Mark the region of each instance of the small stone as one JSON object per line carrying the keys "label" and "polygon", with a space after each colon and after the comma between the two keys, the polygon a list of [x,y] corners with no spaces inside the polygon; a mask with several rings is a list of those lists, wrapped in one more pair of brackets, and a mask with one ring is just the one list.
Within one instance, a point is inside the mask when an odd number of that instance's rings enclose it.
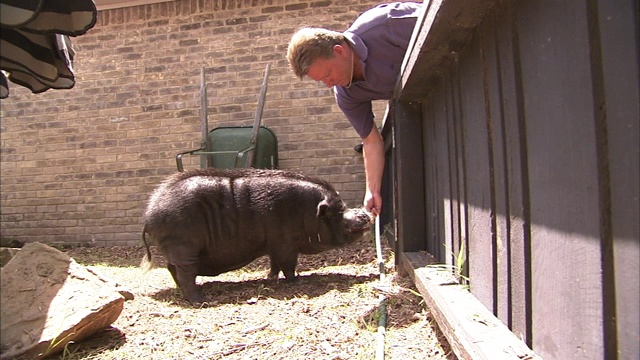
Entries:
{"label": "small stone", "polygon": [[257,297],[253,297],[247,300],[248,305],[249,304],[256,304],[258,302],[258,298]]}

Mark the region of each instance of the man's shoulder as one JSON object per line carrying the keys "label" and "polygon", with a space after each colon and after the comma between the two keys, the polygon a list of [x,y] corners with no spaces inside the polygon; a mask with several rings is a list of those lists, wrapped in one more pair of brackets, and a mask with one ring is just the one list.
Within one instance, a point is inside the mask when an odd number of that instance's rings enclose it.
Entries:
{"label": "man's shoulder", "polygon": [[347,31],[358,34],[366,31],[373,27],[384,24],[395,19],[411,17],[417,17],[422,7],[422,3],[408,2],[396,2],[394,3],[389,3],[381,4],[367,10],[360,15],[349,28]]}
{"label": "man's shoulder", "polygon": [[422,5],[421,3],[409,2],[396,2],[392,3],[381,4],[368,10],[361,14],[344,33],[352,33],[362,37],[366,37],[370,34],[375,37],[377,32],[386,32],[386,25],[390,22],[400,19],[412,18],[415,20],[419,15]]}

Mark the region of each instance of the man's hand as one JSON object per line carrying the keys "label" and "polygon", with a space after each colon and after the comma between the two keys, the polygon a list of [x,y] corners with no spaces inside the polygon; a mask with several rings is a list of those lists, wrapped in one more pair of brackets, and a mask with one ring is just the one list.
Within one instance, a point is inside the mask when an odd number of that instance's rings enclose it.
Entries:
{"label": "man's hand", "polygon": [[364,206],[367,211],[372,215],[374,219],[380,214],[382,205],[382,199],[379,193],[374,194],[368,191],[367,191],[365,195],[364,202]]}

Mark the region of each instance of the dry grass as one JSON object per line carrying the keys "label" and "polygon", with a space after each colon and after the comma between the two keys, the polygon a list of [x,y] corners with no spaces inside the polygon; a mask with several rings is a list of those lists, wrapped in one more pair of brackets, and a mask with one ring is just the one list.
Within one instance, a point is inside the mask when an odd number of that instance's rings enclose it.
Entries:
{"label": "dry grass", "polygon": [[[379,315],[378,306],[381,293],[387,300],[388,318],[385,340],[386,359],[456,359],[409,279],[397,277],[393,269],[393,253],[384,248],[388,281],[380,283],[374,245],[368,239],[348,247],[312,256],[300,256],[298,270],[301,280],[299,284],[267,281],[268,259],[261,258],[244,268],[215,277],[198,277],[204,291],[213,301],[209,308],[192,307],[177,289],[166,268],[156,268],[144,275],[137,266],[143,255],[143,249],[126,247],[92,248],[73,248],[65,251],[78,262],[89,266],[131,291],[135,296],[134,300],[126,302],[122,313],[113,325],[81,343],[69,345],[56,359],[332,359],[374,359]],[[154,259],[163,267],[164,261],[154,252]]]}

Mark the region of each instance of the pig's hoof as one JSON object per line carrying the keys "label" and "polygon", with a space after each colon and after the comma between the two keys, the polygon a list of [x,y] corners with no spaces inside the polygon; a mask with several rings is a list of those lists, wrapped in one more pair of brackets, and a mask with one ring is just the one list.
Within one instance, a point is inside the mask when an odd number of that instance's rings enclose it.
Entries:
{"label": "pig's hoof", "polygon": [[286,283],[291,284],[298,284],[302,281],[298,278],[300,277],[295,276],[297,277],[290,278],[286,278],[285,281]]}
{"label": "pig's hoof", "polygon": [[[197,295],[199,296],[192,296],[187,298],[187,299],[193,306],[202,307],[207,307],[209,303],[208,299],[202,295]],[[208,304],[206,305],[202,306],[204,305],[202,304]]]}
{"label": "pig's hoof", "polygon": [[276,281],[279,279],[279,274],[277,273],[275,274],[269,273],[267,277],[267,280]]}
{"label": "pig's hoof", "polygon": [[191,302],[192,306],[195,308],[207,308],[214,305],[212,304],[214,303],[207,301],[200,301],[198,302]]}

